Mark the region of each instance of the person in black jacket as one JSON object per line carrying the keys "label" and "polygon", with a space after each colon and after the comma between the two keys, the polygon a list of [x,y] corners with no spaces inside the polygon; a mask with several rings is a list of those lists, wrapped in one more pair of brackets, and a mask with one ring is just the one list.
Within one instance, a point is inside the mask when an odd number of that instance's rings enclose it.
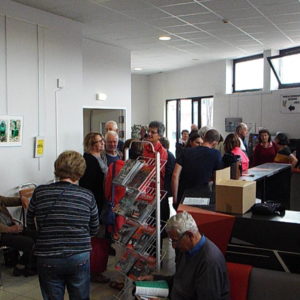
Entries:
{"label": "person in black jacket", "polygon": [[107,164],[105,159],[105,155],[101,155],[104,150],[105,143],[103,138],[101,134],[97,132],[91,132],[86,135],[84,142],[84,157],[86,164],[86,170],[83,176],[79,181],[79,185],[90,190],[93,194],[95,198],[97,205],[99,214],[100,214],[103,206],[104,198],[104,178],[107,171]]}

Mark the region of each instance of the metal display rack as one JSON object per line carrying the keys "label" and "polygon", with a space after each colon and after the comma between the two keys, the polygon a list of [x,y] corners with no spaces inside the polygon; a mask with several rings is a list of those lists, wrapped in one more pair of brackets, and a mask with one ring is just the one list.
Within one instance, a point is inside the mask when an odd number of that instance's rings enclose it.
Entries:
{"label": "metal display rack", "polygon": [[[161,232],[163,229],[161,226],[160,201],[166,196],[167,192],[162,190],[160,186],[160,173],[161,169],[166,165],[166,161],[161,161],[160,157],[160,153],[155,151],[152,143],[145,141],[134,140],[130,143],[129,147],[125,149],[125,160],[128,160],[129,156],[129,150],[131,147],[132,143],[136,142],[149,144],[151,147],[154,154],[155,152],[155,158],[140,157],[136,160],[142,160],[149,166],[153,166],[153,171],[150,172],[148,177],[144,181],[137,189],[141,193],[155,194],[155,199],[151,209],[148,212],[147,218],[138,222],[140,225],[155,226],[155,232],[149,238],[146,244],[141,247],[138,251],[132,250],[135,252],[141,257],[148,257],[155,253],[156,265],[156,272],[160,272],[162,258],[161,247]],[[113,299],[117,299],[121,300],[125,299],[127,300],[132,298],[133,281],[123,273],[125,277],[125,281],[124,288],[118,295],[113,296]],[[129,217],[128,219],[132,220],[133,222],[137,221]],[[155,217],[153,216],[155,210]],[[121,244],[125,247],[127,245]]]}

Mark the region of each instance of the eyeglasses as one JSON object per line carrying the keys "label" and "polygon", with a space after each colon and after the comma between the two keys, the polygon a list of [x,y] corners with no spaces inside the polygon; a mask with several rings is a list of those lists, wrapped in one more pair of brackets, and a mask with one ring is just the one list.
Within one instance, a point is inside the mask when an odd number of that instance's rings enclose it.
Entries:
{"label": "eyeglasses", "polygon": [[149,135],[149,133],[153,135],[156,134],[158,134],[158,132],[153,130],[149,130],[148,133]]}
{"label": "eyeglasses", "polygon": [[98,143],[104,143],[104,140],[103,139],[94,141],[93,142],[92,144],[94,145]]}
{"label": "eyeglasses", "polygon": [[177,240],[176,240],[169,238],[170,242],[173,244],[177,244],[181,241],[184,236],[185,236],[186,232],[184,232],[184,234],[183,232]]}

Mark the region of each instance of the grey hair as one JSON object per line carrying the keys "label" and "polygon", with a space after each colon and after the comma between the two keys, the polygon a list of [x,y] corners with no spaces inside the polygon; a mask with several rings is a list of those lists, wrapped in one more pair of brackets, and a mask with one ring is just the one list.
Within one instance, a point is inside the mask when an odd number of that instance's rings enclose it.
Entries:
{"label": "grey hair", "polygon": [[118,140],[118,136],[117,132],[113,131],[108,131],[105,135],[105,140],[107,140],[108,136],[112,136],[117,138]]}
{"label": "grey hair", "polygon": [[158,132],[158,134],[161,138],[163,136],[165,131],[165,127],[163,123],[159,121],[151,121],[148,127],[151,128],[156,128]]}
{"label": "grey hair", "polygon": [[188,212],[184,211],[182,213],[178,213],[170,218],[167,223],[166,227],[166,231],[169,232],[172,230],[176,231],[179,235],[180,235],[188,231],[190,231],[194,233],[198,233],[198,228],[196,223],[193,217]]}
{"label": "grey hair", "polygon": [[248,129],[248,127],[246,123],[241,122],[236,128],[236,133],[237,133],[241,132],[239,131],[243,129]]}
{"label": "grey hair", "polygon": [[202,126],[198,131],[198,133],[202,139],[203,139],[207,131],[211,129],[209,126]]}
{"label": "grey hair", "polygon": [[117,131],[118,127],[117,122],[113,121],[115,120],[109,120],[111,121],[107,121],[105,124],[105,130],[109,124],[112,124],[114,128],[116,128]]}

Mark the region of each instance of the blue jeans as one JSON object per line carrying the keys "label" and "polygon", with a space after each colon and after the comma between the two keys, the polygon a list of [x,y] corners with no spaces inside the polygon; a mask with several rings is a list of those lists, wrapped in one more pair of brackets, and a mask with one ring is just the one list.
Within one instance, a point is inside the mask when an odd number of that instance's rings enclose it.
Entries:
{"label": "blue jeans", "polygon": [[90,284],[90,255],[89,251],[84,253],[77,254],[70,256],[61,258],[41,257],[37,257],[37,264],[40,286],[42,294],[44,300],[64,300],[65,287],[66,285],[70,300],[89,300]]}

